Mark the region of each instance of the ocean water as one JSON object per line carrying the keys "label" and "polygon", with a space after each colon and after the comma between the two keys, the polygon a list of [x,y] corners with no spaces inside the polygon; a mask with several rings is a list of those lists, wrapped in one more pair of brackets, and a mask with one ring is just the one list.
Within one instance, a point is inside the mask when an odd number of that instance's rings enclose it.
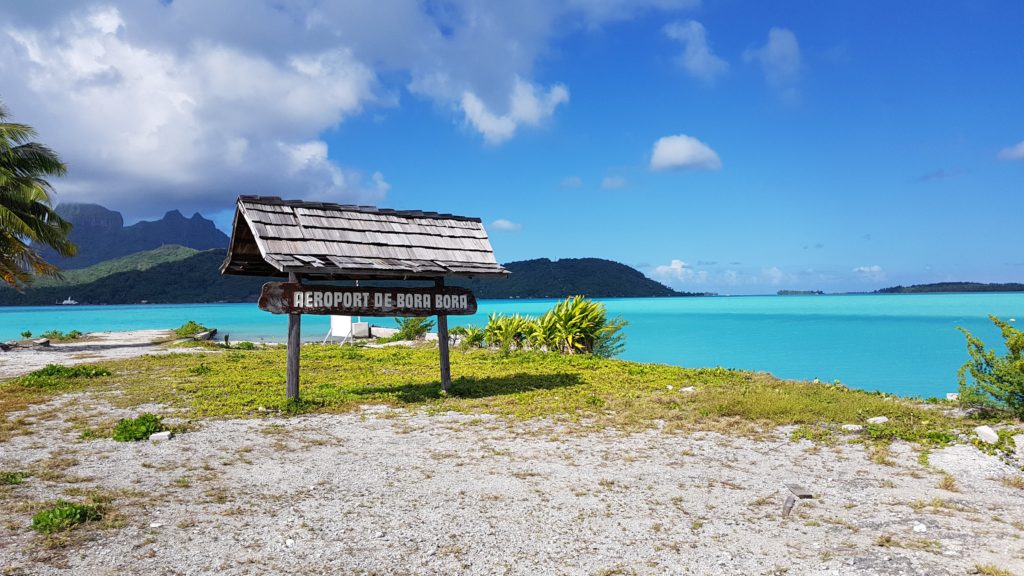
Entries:
{"label": "ocean water", "polygon": [[[1024,326],[1024,293],[980,294],[860,295],[605,299],[610,316],[621,316],[629,321],[627,347],[622,359],[697,367],[721,366],[771,372],[781,378],[839,380],[848,386],[912,396],[940,396],[957,389],[956,372],[967,357],[965,339],[956,327],[965,327],[990,345],[1001,344],[998,331],[986,318],[990,313],[1006,319],[1016,318],[1018,326]],[[232,340],[284,341],[287,318],[260,311],[255,304],[183,305],[0,307],[0,340],[16,339],[23,329],[37,334],[51,329],[101,331],[175,327],[191,319],[230,334]],[[450,317],[450,325],[485,324],[487,314],[494,312],[538,315],[550,307],[555,300],[481,301],[476,316]],[[321,340],[328,330],[328,317],[306,316],[301,320],[304,340]],[[391,327],[393,318],[371,318],[370,322]]]}

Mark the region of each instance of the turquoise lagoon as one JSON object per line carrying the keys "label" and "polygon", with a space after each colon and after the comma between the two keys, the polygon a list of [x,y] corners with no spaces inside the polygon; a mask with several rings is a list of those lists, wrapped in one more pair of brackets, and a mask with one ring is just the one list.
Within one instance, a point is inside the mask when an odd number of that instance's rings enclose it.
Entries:
{"label": "turquoise lagoon", "polygon": [[[965,339],[956,327],[965,327],[992,345],[1000,341],[998,332],[987,319],[989,313],[1024,324],[1024,293],[969,294],[778,296],[627,299],[604,299],[610,314],[629,320],[627,347],[622,359],[696,367],[719,366],[771,372],[781,378],[839,380],[848,386],[912,396],[940,396],[957,389],[956,372],[966,358]],[[50,329],[92,331],[105,331],[175,327],[192,319],[231,335],[231,340],[284,341],[287,318],[262,312],[253,303],[240,304],[16,307],[0,308],[0,340],[16,339],[23,329],[38,334]],[[477,316],[451,317],[451,324],[485,324],[488,312],[538,314],[549,308],[554,300],[481,301]],[[328,330],[327,317],[303,316],[302,325],[304,340],[321,340]],[[390,318],[370,319],[380,325],[394,325]]]}

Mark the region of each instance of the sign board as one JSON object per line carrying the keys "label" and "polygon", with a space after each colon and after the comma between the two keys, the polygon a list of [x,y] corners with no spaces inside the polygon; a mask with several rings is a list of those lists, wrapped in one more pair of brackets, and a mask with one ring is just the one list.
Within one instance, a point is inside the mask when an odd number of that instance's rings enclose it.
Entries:
{"label": "sign board", "polygon": [[443,315],[469,315],[477,313],[477,305],[474,295],[468,289],[457,287],[407,288],[369,287],[345,287],[322,285],[304,285],[296,283],[272,282],[263,285],[258,304],[259,309],[277,314],[300,314],[366,316],[420,316]]}

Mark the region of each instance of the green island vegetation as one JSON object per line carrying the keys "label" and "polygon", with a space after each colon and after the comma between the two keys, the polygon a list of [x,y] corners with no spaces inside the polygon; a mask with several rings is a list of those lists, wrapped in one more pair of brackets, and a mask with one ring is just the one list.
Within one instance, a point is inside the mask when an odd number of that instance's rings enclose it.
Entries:
{"label": "green island vegetation", "polygon": [[783,296],[790,296],[813,295],[824,295],[825,293],[820,290],[779,290],[776,295]]}
{"label": "green island vegetation", "polygon": [[101,262],[84,268],[66,270],[62,272],[62,278],[46,277],[36,279],[32,284],[32,288],[57,287],[75,286],[89,283],[117,273],[136,271],[144,271],[164,263],[175,262],[187,259],[198,254],[199,250],[177,245],[166,245],[160,247]]}
{"label": "green island vegetation", "polygon": [[897,286],[880,289],[873,292],[879,294],[903,294],[926,293],[958,293],[981,292],[1019,292],[1024,291],[1024,284],[1018,283],[988,283],[966,282],[944,282],[907,286]]}
{"label": "green island vegetation", "polygon": [[[54,280],[33,283],[21,293],[0,287],[0,305],[52,305],[70,296],[82,304],[134,304],[144,300],[153,303],[196,303],[229,301],[233,302],[256,301],[263,284],[272,279],[221,275],[218,268],[227,254],[222,248],[198,251],[178,246],[168,246],[112,261],[103,262],[81,270],[66,270],[64,281]],[[478,299],[543,298],[582,294],[595,298],[614,297],[655,297],[700,296],[705,294],[677,292],[644,276],[641,272],[616,262],[594,258],[551,260],[545,259],[505,263],[512,275],[502,280],[453,279],[450,285],[470,288]],[[379,282],[363,282],[365,286],[381,285]],[[413,284],[389,282],[388,285]]]}

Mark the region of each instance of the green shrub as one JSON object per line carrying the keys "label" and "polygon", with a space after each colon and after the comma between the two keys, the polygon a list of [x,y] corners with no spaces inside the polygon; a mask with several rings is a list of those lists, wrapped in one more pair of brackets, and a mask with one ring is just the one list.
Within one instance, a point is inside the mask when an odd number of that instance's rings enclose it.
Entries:
{"label": "green shrub", "polygon": [[59,499],[53,507],[41,511],[33,516],[31,528],[39,533],[51,533],[69,530],[79,524],[102,519],[102,509],[97,505],[89,505],[74,503]]}
{"label": "green shrub", "polygon": [[195,375],[204,375],[208,374],[212,372],[212,368],[204,363],[201,363],[197,366],[191,367],[188,372]]}
{"label": "green shrub", "polygon": [[113,440],[122,442],[147,440],[150,435],[165,430],[160,417],[150,413],[145,413],[133,419],[121,419],[117,424],[113,433]]}
{"label": "green shrub", "polygon": [[449,332],[450,336],[455,337],[461,337],[460,346],[464,348],[478,347],[483,347],[486,339],[484,329],[473,325],[468,325],[464,326],[459,326],[452,328]]}
{"label": "green shrub", "polygon": [[625,337],[621,330],[627,322],[619,317],[609,321],[606,316],[606,310],[603,304],[576,295],[558,303],[533,324],[530,339],[532,345],[552,351],[558,351],[566,354],[591,353],[606,357],[614,356],[623,350]]}
{"label": "green shrub", "polygon": [[77,366],[66,366],[52,364],[21,377],[20,382],[25,386],[38,388],[55,387],[68,383],[68,380],[74,380],[88,378],[93,378],[111,375],[111,371],[102,367],[81,365]]}
{"label": "green shrub", "polygon": [[434,326],[434,321],[424,317],[403,317],[396,320],[399,326],[399,331],[396,335],[396,340],[414,340],[423,338]]}
{"label": "green shrub", "polygon": [[513,348],[524,349],[529,335],[534,329],[535,322],[533,318],[516,314],[509,316],[493,313],[488,318],[488,323],[485,329],[485,338],[488,344],[500,348],[503,352],[507,352]]}
{"label": "green shrub", "polygon": [[25,478],[29,477],[29,473],[21,471],[0,471],[0,485],[14,485],[21,484]]}
{"label": "green shrub", "polygon": [[192,320],[190,320],[175,330],[175,335],[180,338],[185,338],[192,337],[198,334],[210,330],[205,326],[200,324]]}
{"label": "green shrub", "polygon": [[988,318],[1000,329],[1008,353],[1004,356],[998,356],[994,350],[986,348],[984,343],[965,329],[958,328],[967,337],[967,349],[970,359],[960,369],[958,373],[960,390],[959,399],[962,404],[988,411],[1007,411],[1019,418],[1024,418],[1024,333],[994,316]]}
{"label": "green shrub", "polygon": [[592,354],[603,357],[611,357],[623,352],[625,345],[625,335],[622,330],[628,322],[620,318],[607,319],[604,305],[579,295],[559,302],[539,318],[516,315],[507,316],[495,313],[490,315],[484,332],[487,343],[504,351],[527,348],[570,354]]}
{"label": "green shrub", "polygon": [[254,350],[258,347],[253,342],[247,341],[239,342],[233,346],[235,349],[248,350]]}
{"label": "green shrub", "polygon": [[84,334],[77,330],[72,330],[68,333],[64,333],[59,330],[53,329],[55,330],[50,330],[41,334],[41,338],[46,338],[52,341],[65,341],[74,340],[82,336]]}
{"label": "green shrub", "polygon": [[32,332],[27,330],[20,333],[20,334],[23,339],[28,339],[32,337]]}

